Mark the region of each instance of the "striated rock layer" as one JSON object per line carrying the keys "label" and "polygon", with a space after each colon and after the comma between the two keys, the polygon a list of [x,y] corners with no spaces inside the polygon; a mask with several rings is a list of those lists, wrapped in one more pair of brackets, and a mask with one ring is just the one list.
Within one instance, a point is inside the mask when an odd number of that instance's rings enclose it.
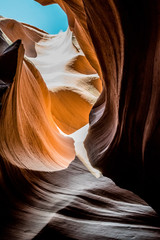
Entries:
{"label": "striated rock layer", "polygon": [[102,1],[96,1],[83,0],[75,1],[63,0],[65,1],[40,0],[39,2],[44,5],[54,3],[58,3],[68,15],[69,23],[71,29],[74,33],[82,49],[90,63],[98,73],[102,80],[103,84],[103,90],[98,100],[92,109],[90,115],[90,129],[85,144],[90,161],[92,165],[100,170],[104,175],[109,177],[115,181],[119,186],[132,190],[142,197],[158,212],[160,211],[159,204],[159,195],[158,190],[160,186],[159,172],[159,118],[159,103],[160,99],[159,86],[159,56],[160,52],[159,43],[159,20],[159,1],[144,0],[136,1],[120,1],[116,0]]}
{"label": "striated rock layer", "polygon": [[[4,38],[3,42],[7,44],[7,42],[15,42],[5,50],[12,56],[11,48],[16,48],[16,53],[13,79],[13,83],[11,87],[5,94],[2,99],[2,106],[0,122],[0,153],[2,157],[11,163],[19,167],[42,171],[55,171],[64,169],[74,160],[75,154],[80,156],[83,162],[84,154],[79,153],[79,148],[84,148],[82,139],[75,141],[81,132],[87,132],[87,127],[79,132],[71,136],[76,131],[88,124],[90,110],[97,99],[101,90],[101,82],[97,74],[87,60],[82,51],[75,46],[74,43],[78,46],[76,40],[69,29],[65,33],[61,33],[57,35],[50,35],[29,25],[23,24],[11,19],[0,18],[0,26],[3,32]],[[4,58],[6,53],[3,51],[1,57]],[[88,161],[87,165],[90,165]]]}
{"label": "striated rock layer", "polygon": [[[68,17],[69,29],[56,35],[51,35],[35,27],[9,19],[0,17],[0,138],[0,205],[1,209],[0,232],[0,239],[24,240],[39,239],[95,239],[160,239],[159,217],[143,200],[159,213],[160,209],[159,204],[160,200],[159,193],[160,182],[159,175],[159,100],[159,28],[159,1],[143,0],[110,0],[106,1],[86,0],[37,0],[43,5],[58,3],[66,13]],[[79,160],[92,172],[94,176],[89,173]]]}

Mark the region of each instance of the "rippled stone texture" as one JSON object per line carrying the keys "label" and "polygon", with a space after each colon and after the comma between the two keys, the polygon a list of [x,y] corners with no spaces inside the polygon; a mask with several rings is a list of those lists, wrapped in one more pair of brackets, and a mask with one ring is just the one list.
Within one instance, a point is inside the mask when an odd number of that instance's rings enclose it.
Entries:
{"label": "rippled stone texture", "polygon": [[[81,47],[90,63],[95,68],[102,80],[103,86],[103,90],[98,100],[92,109],[90,115],[90,128],[85,144],[90,161],[94,167],[98,168],[104,175],[109,177],[115,181],[117,185],[129,189],[143,197],[157,212],[160,212],[159,201],[160,203],[160,196],[158,192],[160,185],[159,171],[160,167],[159,160],[160,155],[159,138],[159,104],[160,100],[159,75],[160,48],[159,46],[160,30],[159,25],[160,21],[159,14],[160,5],[159,1],[144,0],[130,1],[111,0],[107,1],[91,1],[87,0],[71,1],[67,0],[61,1],[48,1],[42,0],[38,2],[45,4],[56,2],[61,5],[68,15],[70,25],[78,40]],[[80,38],[83,34],[85,38]]]}
{"label": "rippled stone texture", "polygon": [[[50,35],[32,26],[20,23],[10,19],[0,18],[0,25],[2,32],[0,39],[0,62],[1,66],[0,81],[0,90],[2,107],[0,118],[0,152],[1,156],[0,175],[1,230],[0,239],[46,239],[96,239],[160,239],[159,217],[147,204],[134,193],[138,194],[142,198],[159,213],[160,209],[159,204],[160,200],[159,193],[160,182],[159,175],[159,94],[159,7],[160,1],[142,0],[110,0],[106,1],[86,0],[38,0],[44,5],[54,3],[58,3],[67,14],[70,28],[67,32],[56,35]],[[77,158],[73,161],[76,155],[96,177],[100,175],[93,167],[97,168],[104,175],[98,179],[94,178]],[[109,178],[113,180],[120,188],[116,186]]]}
{"label": "rippled stone texture", "polygon": [[[1,112],[0,125],[1,136],[0,137],[0,153],[2,157],[16,166],[33,170],[50,171],[56,171],[66,168],[74,159],[76,153],[82,160],[86,157],[79,152],[83,148],[83,139],[76,140],[79,132],[75,132],[88,124],[89,118],[89,113],[93,105],[96,101],[101,91],[101,82],[96,72],[89,63],[81,50],[77,48],[78,44],[76,40],[69,29],[64,34],[63,32],[56,35],[50,35],[29,25],[23,24],[11,19],[0,18],[0,26],[6,37],[6,41],[13,42],[20,38],[22,42],[19,47],[17,55],[17,68],[15,65],[15,74],[12,79],[13,83],[11,89],[3,100],[3,107]],[[80,131],[81,135],[84,130],[88,132],[86,127]],[[87,164],[91,168],[89,161]]]}

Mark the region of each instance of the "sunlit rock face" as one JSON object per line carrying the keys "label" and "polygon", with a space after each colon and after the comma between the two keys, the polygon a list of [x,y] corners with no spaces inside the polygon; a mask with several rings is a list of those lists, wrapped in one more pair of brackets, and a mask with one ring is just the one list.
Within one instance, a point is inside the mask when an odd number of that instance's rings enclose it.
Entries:
{"label": "sunlit rock face", "polygon": [[103,90],[98,100],[92,109],[90,115],[90,129],[85,144],[90,161],[94,167],[98,168],[104,175],[110,177],[120,186],[131,190],[137,193],[141,196],[159,212],[159,204],[160,200],[158,190],[160,186],[159,172],[159,103],[160,99],[159,88],[159,28],[159,1],[117,1],[111,0],[104,3],[104,1],[91,1],[87,0],[79,1],[49,1],[41,0],[40,3],[44,5],[56,2],[64,9],[68,16],[70,27],[75,34],[80,45],[90,63],[98,73],[102,80],[103,84]]}
{"label": "sunlit rock face", "polygon": [[[99,1],[83,0],[76,1],[72,0],[38,0],[42,5],[58,3],[67,14],[69,23],[69,28],[66,32],[55,35],[50,35],[40,29],[9,19],[0,17],[0,102],[1,106],[0,115],[0,203],[1,209],[0,232],[0,239],[24,240],[75,239],[120,239],[127,240],[133,238],[143,240],[160,238],[160,219],[155,213],[137,194],[159,213],[159,189],[160,181],[158,172],[159,168],[159,44],[159,1],[126,0],[122,1],[118,0]],[[123,188],[116,187],[112,180],[118,185]]]}
{"label": "sunlit rock face", "polygon": [[[62,32],[57,35],[50,35],[31,26],[26,25],[10,19],[1,18],[0,25],[6,39],[12,42],[16,41],[21,38],[22,43],[19,42],[19,48],[17,48],[17,64],[13,78],[13,83],[10,89],[2,99],[2,106],[0,129],[1,127],[0,147],[0,152],[4,159],[19,167],[26,168],[33,170],[50,171],[60,170],[66,168],[79,152],[77,149],[82,148],[83,140],[78,140],[81,144],[74,143],[75,134],[70,137],[65,136],[73,133],[88,124],[89,118],[89,113],[93,105],[96,101],[101,91],[101,82],[96,72],[92,67],[80,49],[75,38],[69,29],[64,33]],[[88,128],[85,127],[87,133]],[[14,42],[11,46],[14,46]]]}

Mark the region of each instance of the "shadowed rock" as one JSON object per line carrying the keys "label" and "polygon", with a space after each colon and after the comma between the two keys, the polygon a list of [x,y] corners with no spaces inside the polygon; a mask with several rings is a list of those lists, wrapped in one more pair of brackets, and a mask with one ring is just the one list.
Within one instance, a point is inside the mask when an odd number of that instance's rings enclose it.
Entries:
{"label": "shadowed rock", "polygon": [[21,41],[19,40],[18,40],[10,46],[8,46],[7,42],[3,39],[2,35],[2,31],[0,34],[0,65],[1,69],[0,74],[0,106],[2,106],[2,98],[7,89],[10,87],[13,81],[16,71],[17,65],[18,49],[20,45]]}
{"label": "shadowed rock", "polygon": [[[70,28],[64,33],[57,35],[50,35],[32,26],[9,19],[0,18],[0,25],[5,37],[0,36],[0,90],[2,105],[2,109],[0,117],[0,152],[1,156],[0,173],[0,204],[1,208],[0,233],[0,239],[24,240],[77,239],[81,240],[90,239],[127,239],[149,240],[160,239],[160,218],[149,206],[160,212],[159,204],[160,200],[159,193],[160,184],[159,171],[160,138],[159,121],[159,112],[160,92],[159,81],[160,42],[159,13],[160,1],[128,0],[104,0],[63,0],[38,0],[43,5],[58,3],[67,14]],[[101,175],[93,167],[98,168],[103,175],[98,179],[91,175],[78,159],[78,157],[96,177]],[[9,48],[5,36],[13,43]]]}
{"label": "shadowed rock", "polygon": [[[104,1],[70,1],[66,0],[64,1],[47,1],[46,4],[56,2],[65,10],[68,16],[70,26],[77,38],[81,47],[89,61],[99,74],[103,83],[103,90],[99,98],[90,113],[90,127],[85,144],[90,161],[92,165],[100,170],[104,175],[109,177],[115,181],[117,185],[129,189],[143,197],[157,212],[160,212],[159,204],[160,200],[158,190],[160,187],[160,180],[158,170],[160,168],[159,161],[160,152],[159,151],[159,104],[160,100],[159,83],[159,56],[160,52],[159,41],[160,34],[159,1],[121,1],[111,0],[104,3]],[[39,2],[45,5],[45,0]],[[82,39],[81,35],[88,36]],[[89,43],[89,48],[85,48]],[[91,51],[87,52],[90,47]]]}

